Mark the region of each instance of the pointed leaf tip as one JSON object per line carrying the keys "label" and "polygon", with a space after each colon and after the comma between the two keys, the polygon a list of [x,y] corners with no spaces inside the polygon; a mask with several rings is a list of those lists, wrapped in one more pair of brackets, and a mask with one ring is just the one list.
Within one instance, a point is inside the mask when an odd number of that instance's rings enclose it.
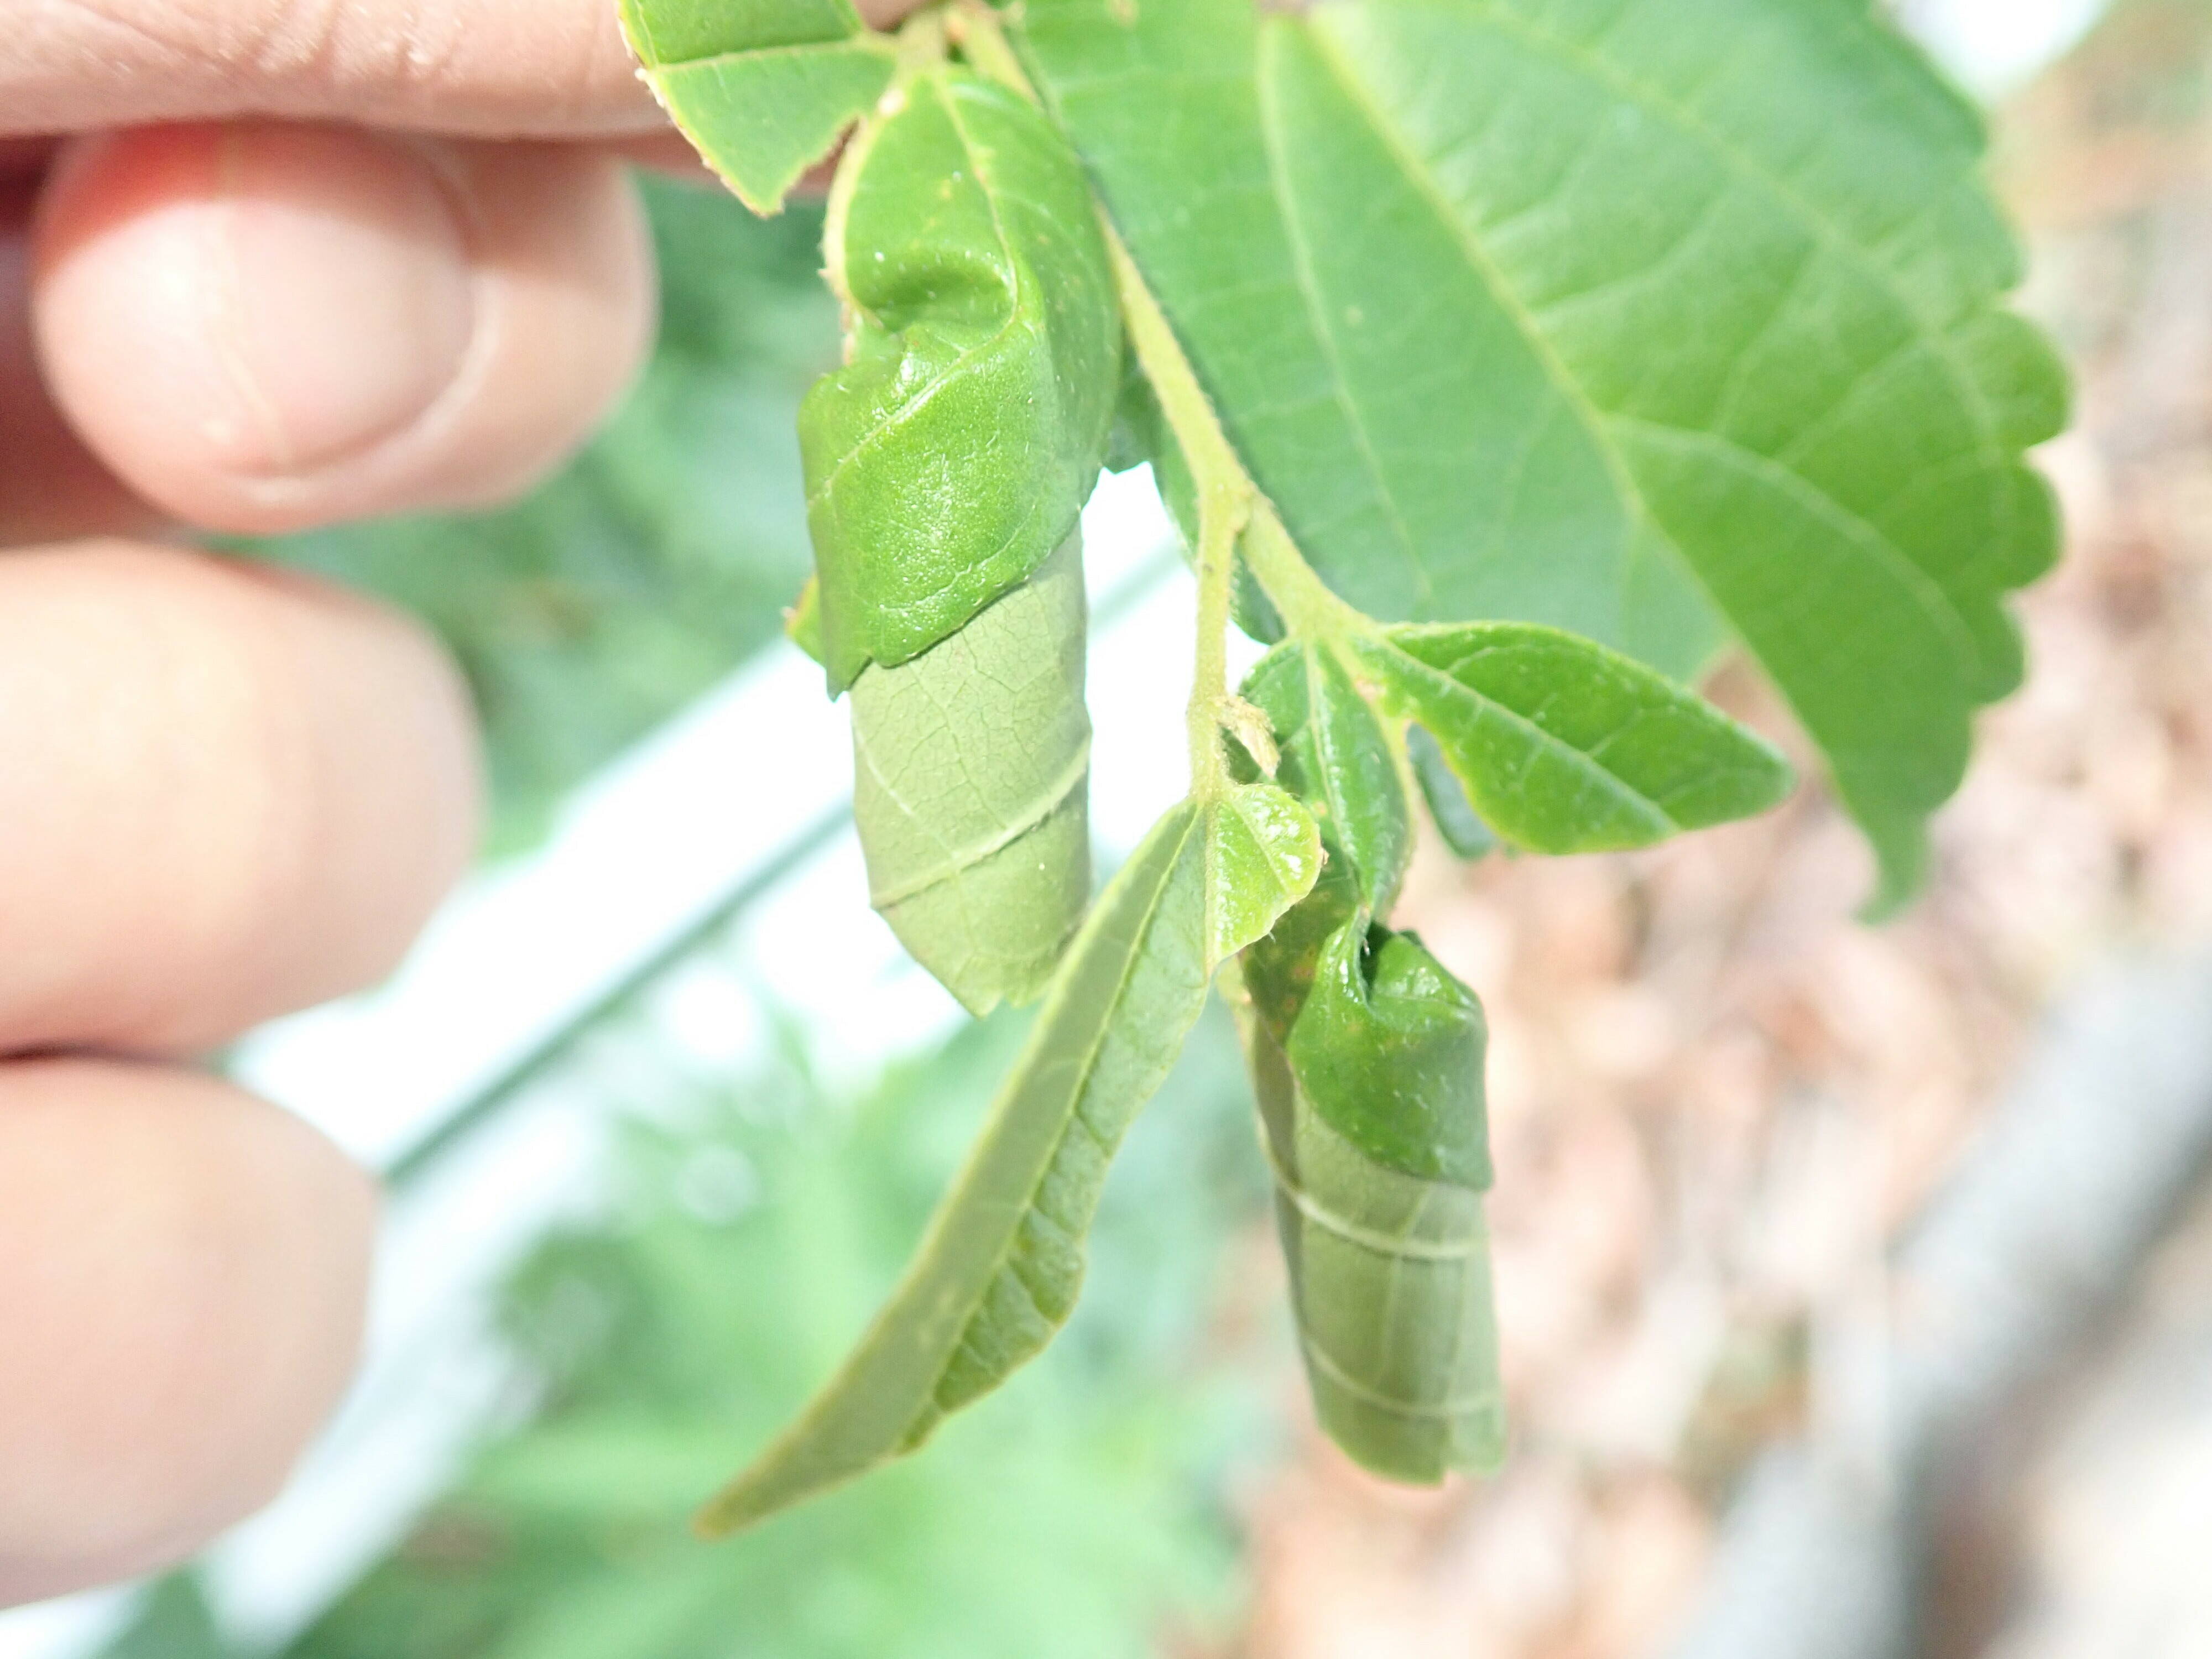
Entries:
{"label": "pointed leaf tip", "polygon": [[1793,770],[1771,744],[1675,683],[1613,650],[1557,629],[1525,623],[1489,623],[1399,628],[1357,647],[1395,711],[1417,722],[1432,736],[1481,820],[1507,841],[1532,851],[1557,854],[1632,849],[1771,809],[1794,786]]}
{"label": "pointed leaf tip", "polygon": [[1213,873],[1208,885],[1212,903],[1208,946],[1212,966],[1217,967],[1267,935],[1281,916],[1311,891],[1323,866],[1320,830],[1313,815],[1281,787],[1260,783],[1236,789],[1209,814],[1208,848]]}
{"label": "pointed leaf tip", "polygon": [[1273,786],[1253,786],[1207,805],[1187,801],[1166,815],[1108,885],[1069,949],[1023,1053],[1000,1089],[982,1134],[940,1206],[902,1281],[838,1371],[786,1431],[699,1516],[698,1527],[711,1537],[735,1533],[923,1445],[944,1418],[993,1389],[1048,1345],[1072,1310],[1084,1274],[1084,1244],[1112,1156],[1135,1116],[1162,1084],[1201,1012],[1222,957],[1264,933],[1310,888],[1321,862],[1318,832],[1305,810]]}

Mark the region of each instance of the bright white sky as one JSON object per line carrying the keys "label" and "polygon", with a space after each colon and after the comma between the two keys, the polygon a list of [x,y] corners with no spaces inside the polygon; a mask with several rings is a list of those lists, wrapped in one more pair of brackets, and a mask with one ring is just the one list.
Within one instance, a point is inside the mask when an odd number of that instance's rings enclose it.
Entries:
{"label": "bright white sky", "polygon": [[2079,40],[2106,9],[2109,0],[1903,0],[1898,9],[1911,29],[1972,89],[1985,96],[2001,95],[2021,84]]}

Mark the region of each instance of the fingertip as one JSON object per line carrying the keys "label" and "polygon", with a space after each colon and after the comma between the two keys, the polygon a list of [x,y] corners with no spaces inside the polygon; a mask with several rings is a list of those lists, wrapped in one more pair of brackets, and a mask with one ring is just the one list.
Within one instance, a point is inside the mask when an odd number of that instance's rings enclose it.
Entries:
{"label": "fingertip", "polygon": [[612,159],[568,147],[447,143],[325,126],[244,122],[144,129],[78,141],[58,160],[35,230],[34,325],[46,379],[72,422],[110,469],[185,520],[219,530],[264,534],[387,512],[485,504],[521,490],[564,459],[609,410],[642,361],[653,317],[650,246],[630,181]]}
{"label": "fingertip", "polygon": [[105,543],[12,554],[0,565],[0,863],[12,872],[11,926],[40,947],[0,955],[0,1054],[70,1047],[167,1054],[198,1053],[258,1022],[375,982],[394,965],[475,852],[483,804],[480,754],[467,692],[450,657],[420,626],[378,604],[302,575],[167,549]]}
{"label": "fingertip", "polygon": [[343,1394],[356,1363],[367,1302],[378,1200],[373,1182],[310,1127],[214,1079],[106,1061],[56,1060],[13,1065],[0,1073],[0,1315],[9,1334],[0,1358],[0,1606],[168,1565],[270,1499]]}
{"label": "fingertip", "polygon": [[28,224],[38,194],[34,150],[0,142],[0,434],[4,434],[4,465],[0,465],[0,547],[58,539],[101,532],[153,532],[160,517],[128,492],[94,457],[54,407],[36,365],[29,322]]}

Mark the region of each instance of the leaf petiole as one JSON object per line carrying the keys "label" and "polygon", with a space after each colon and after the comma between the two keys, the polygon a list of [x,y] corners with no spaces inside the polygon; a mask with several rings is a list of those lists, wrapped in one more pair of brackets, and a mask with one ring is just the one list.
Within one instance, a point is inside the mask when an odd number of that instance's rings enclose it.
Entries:
{"label": "leaf petiole", "polygon": [[910,70],[940,64],[946,58],[951,36],[947,15],[935,8],[926,8],[904,21],[893,38],[902,67]]}
{"label": "leaf petiole", "polygon": [[1199,502],[1197,629],[1193,689],[1188,719],[1193,795],[1203,801],[1221,799],[1231,786],[1221,732],[1231,713],[1227,641],[1237,544],[1252,520],[1259,494],[1237,459],[1170,327],[1124,245],[1109,224],[1109,247],[1128,335],[1196,483]]}
{"label": "leaf petiole", "polygon": [[1273,507],[1263,500],[1258,504],[1243,537],[1243,551],[1247,563],[1292,635],[1307,638],[1339,640],[1378,635],[1382,629],[1375,621],[1340,598],[1314,571]]}
{"label": "leaf petiole", "polygon": [[[1227,639],[1237,545],[1258,514],[1267,511],[1161,307],[1102,204],[1099,210],[1128,338],[1195,483],[1199,501],[1197,636],[1193,689],[1188,719],[1193,798],[1205,803],[1223,799],[1233,787],[1221,734],[1233,717],[1228,674]],[[963,0],[949,18],[951,37],[978,71],[1035,100],[1036,94],[996,16],[977,0]]]}

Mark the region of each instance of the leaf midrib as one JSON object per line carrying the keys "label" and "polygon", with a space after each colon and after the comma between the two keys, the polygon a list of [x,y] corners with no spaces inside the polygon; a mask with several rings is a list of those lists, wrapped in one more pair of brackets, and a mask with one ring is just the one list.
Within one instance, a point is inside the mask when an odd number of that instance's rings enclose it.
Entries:
{"label": "leaf midrib", "polygon": [[1629,535],[1626,555],[1632,562],[1646,556],[1640,550],[1650,539],[1670,548],[1688,578],[1705,592],[1702,578],[1653,518],[1640,487],[1605,429],[1606,414],[1592,402],[1540,326],[1441,189],[1425,161],[1416,154],[1343,58],[1341,49],[1325,32],[1308,25],[1302,30],[1334,80],[1366,120],[1375,137],[1397,161],[1403,173],[1464,255],[1472,274],[1492,295],[1589,436],[1628,514],[1632,530],[1648,529],[1650,536]]}
{"label": "leaf midrib", "polygon": [[1374,642],[1376,648],[1389,653],[1405,678],[1423,678],[1447,696],[1464,699],[1527,735],[1534,746],[1562,759],[1601,788],[1631,803],[1642,805],[1656,817],[1667,836],[1682,834],[1686,829],[1664,806],[1604,766],[1595,755],[1553,735],[1533,720],[1408,652],[1386,636]]}
{"label": "leaf midrib", "polygon": [[1284,172],[1279,102],[1275,76],[1265,71],[1267,46],[1263,38],[1258,46],[1262,70],[1255,77],[1262,148],[1289,244],[1297,289],[1318,342],[1329,364],[1334,399],[1350,425],[1361,460],[1387,514],[1405,562],[1411,568],[1423,599],[1433,598],[1434,583],[1389,478],[1382,468],[1360,401],[1353,396],[1335,330],[1335,321],[1320,292],[1312,264],[1310,242],[1297,208],[1297,198]]}
{"label": "leaf midrib", "polygon": [[[1972,376],[1963,370],[1948,343],[1948,324],[1941,328],[1926,319],[1893,274],[1786,179],[1688,110],[1620,72],[1583,45],[1532,25],[1516,15],[1500,9],[1492,0],[1454,0],[1476,12],[1483,22],[1593,81],[1661,119],[1683,137],[1704,146],[1735,172],[1764,187],[1812,236],[1839,253],[1887,295],[1926,339],[1936,344],[1962,402],[1974,411],[1985,461],[2002,462],[2002,456],[1987,406]],[[1396,0],[1396,3],[1432,5],[1434,0]],[[1332,54],[1336,48],[1316,30]]]}
{"label": "leaf midrib", "polygon": [[1106,999],[1068,1094],[1071,1107],[1030,1188],[1012,1215],[1002,1247],[996,1250],[973,1296],[966,1299],[952,1342],[938,1364],[927,1401],[927,1409],[942,1411],[939,1398],[946,1381],[951,1360],[969,1340],[992,1285],[1010,1272],[1024,1218],[1038,1211],[1041,1194],[1081,1113],[1081,1102],[1089,1091],[1099,1058],[1127,996],[1160,911],[1187,852],[1188,838],[1209,822],[1206,810],[1192,810],[1176,852],[1166,862],[1158,885],[1146,905],[1110,995]]}

